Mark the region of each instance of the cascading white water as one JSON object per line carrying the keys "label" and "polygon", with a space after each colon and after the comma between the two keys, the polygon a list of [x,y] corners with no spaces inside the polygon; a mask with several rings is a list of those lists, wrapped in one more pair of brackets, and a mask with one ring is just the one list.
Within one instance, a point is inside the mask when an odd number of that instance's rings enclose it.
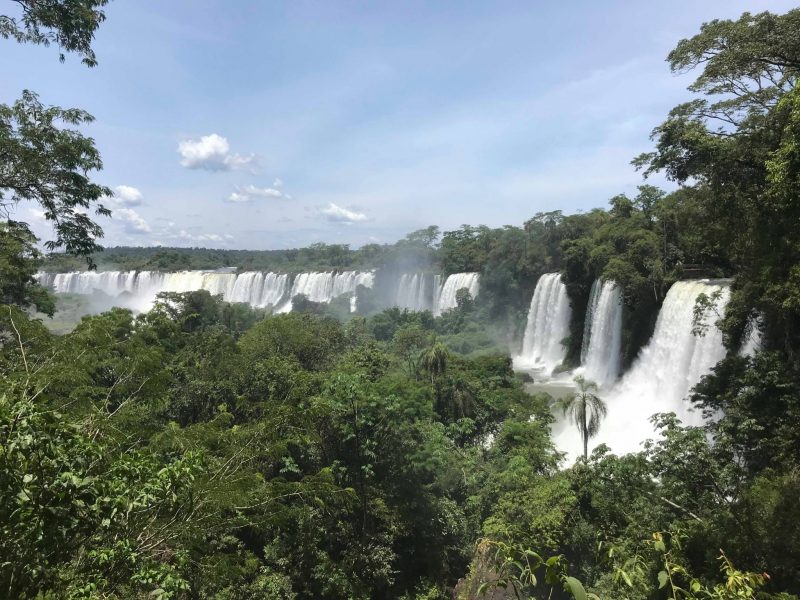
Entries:
{"label": "cascading white water", "polygon": [[395,306],[413,311],[417,311],[432,310],[434,297],[438,295],[433,288],[437,283],[434,276],[423,273],[404,273],[399,280],[395,297]]}
{"label": "cascading white water", "polygon": [[358,287],[362,286],[370,289],[374,287],[375,279],[375,272],[354,272],[355,274],[352,283],[352,294],[350,298],[350,312],[356,312],[358,304]]}
{"label": "cascading white water", "polygon": [[584,321],[584,329],[582,338],[581,357],[581,365],[585,364],[588,353],[588,348],[591,335],[591,330],[594,313],[599,297],[600,292],[602,289],[602,280],[595,279],[591,288]]}
{"label": "cascading white water", "polygon": [[271,273],[265,273],[262,288],[256,306],[265,308],[276,307],[285,295],[289,284],[289,276],[286,274]]}
{"label": "cascading white water", "polygon": [[344,271],[339,273],[327,272],[299,273],[295,278],[287,301],[279,308],[277,312],[289,312],[292,308],[292,298],[302,293],[311,302],[328,303],[337,297],[347,294],[351,294],[350,311],[355,311],[357,299],[355,301],[358,284],[370,288],[374,283],[374,272],[366,272]]}
{"label": "cascading white water", "polygon": [[436,315],[440,300],[442,290],[443,286],[442,275],[438,274],[434,275],[433,290],[433,295],[431,307],[432,312]]}
{"label": "cascading white water", "polygon": [[264,282],[264,274],[259,272],[247,272],[239,275],[235,280],[229,298],[230,302],[246,303],[252,305],[256,305],[259,303]]}
{"label": "cascading white water", "polygon": [[124,293],[131,295],[123,304],[139,310],[149,310],[159,292],[186,292],[198,290],[206,290],[215,295],[221,295],[225,301],[246,303],[258,307],[278,307],[282,310],[291,310],[290,298],[294,295],[303,292],[314,302],[329,302],[334,298],[344,294],[351,294],[351,310],[355,310],[355,294],[358,286],[372,287],[374,280],[374,272],[308,273],[300,274],[295,277],[290,290],[290,276],[286,274],[254,272],[233,273],[229,272],[187,271],[164,273],[150,271],[130,272],[109,271],[105,272],[40,273],[36,276],[41,284],[51,288],[57,293],[68,293],[88,295],[98,291],[111,297],[117,297]]}
{"label": "cascading white water", "polygon": [[434,313],[438,317],[442,312],[457,307],[456,296],[459,289],[466,288],[474,299],[479,293],[479,273],[467,272],[465,273],[458,273],[449,275],[435,298]]}
{"label": "cascading white water", "polygon": [[542,369],[549,373],[563,362],[566,350],[561,341],[568,336],[571,311],[566,288],[562,281],[560,273],[543,274],[538,281],[531,301],[521,353],[514,359],[516,367],[527,369]]}
{"label": "cascading white water", "polygon": [[424,298],[424,276],[420,273],[406,273],[401,276],[399,283],[395,301],[396,307],[417,311],[422,309]]}
{"label": "cascading white water", "polygon": [[52,288],[57,293],[90,294],[96,289],[108,295],[115,296],[125,292],[135,293],[136,285],[136,272],[128,272],[112,271],[100,272],[90,271],[92,272],[77,273],[40,274],[39,282]]}
{"label": "cascading white water", "polygon": [[[670,289],[663,303],[652,338],[642,350],[631,368],[613,388],[599,394],[606,402],[608,414],[601,424],[599,434],[590,440],[590,449],[604,442],[616,453],[621,454],[641,450],[641,442],[656,435],[649,419],[654,413],[674,412],[685,425],[702,425],[701,412],[693,410],[686,397],[702,376],[726,355],[721,333],[715,322],[722,316],[730,295],[728,280],[692,280],[676,282]],[[581,452],[582,446],[577,430],[571,423],[562,423],[554,428],[554,441],[559,448],[574,457]],[[705,318],[707,328],[703,336],[693,335],[693,320],[696,301],[701,292],[709,297],[719,294]]]}
{"label": "cascading white water", "polygon": [[622,300],[620,288],[612,281],[596,280],[593,285],[587,309],[581,358],[582,365],[580,372],[587,380],[595,382],[600,388],[605,388],[614,383],[619,373],[621,358],[622,320]]}

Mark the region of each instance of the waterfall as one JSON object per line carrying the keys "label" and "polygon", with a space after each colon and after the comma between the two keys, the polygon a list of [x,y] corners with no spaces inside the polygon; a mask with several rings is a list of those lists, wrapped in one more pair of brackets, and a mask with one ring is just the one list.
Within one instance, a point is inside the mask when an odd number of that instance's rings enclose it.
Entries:
{"label": "waterfall", "polygon": [[350,300],[350,312],[356,312],[358,301],[358,287],[362,286],[366,288],[373,288],[375,283],[375,274],[373,270],[369,272],[355,272],[352,284],[352,294]]}
{"label": "waterfall", "polygon": [[597,383],[599,387],[604,388],[615,382],[619,373],[621,358],[622,320],[622,301],[620,288],[612,281],[596,280],[593,284],[586,316],[581,357],[581,374],[588,380]]}
{"label": "waterfall", "polygon": [[60,273],[56,274],[40,273],[38,279],[41,284],[50,287],[57,293],[90,294],[97,290],[111,296],[116,296],[124,292],[135,293],[136,272],[107,271],[103,272],[90,271],[83,273]]}
{"label": "waterfall", "polygon": [[515,363],[522,368],[543,369],[549,373],[564,361],[565,351],[562,340],[569,335],[569,326],[571,311],[566,289],[562,281],[560,273],[543,274],[538,281],[531,301],[521,353],[515,359]]}
{"label": "waterfall", "polygon": [[467,288],[474,299],[479,293],[479,274],[471,272],[453,274],[448,276],[435,299],[434,310],[434,314],[438,316],[443,312],[451,309],[457,307],[456,296],[459,289]]}
{"label": "waterfall", "polygon": [[298,274],[292,281],[290,275],[270,272],[244,272],[184,271],[165,273],[153,271],[116,271],[92,272],[52,273],[37,273],[39,283],[52,289],[56,293],[90,295],[98,291],[113,298],[126,294],[130,295],[121,304],[140,310],[149,310],[159,292],[172,292],[181,293],[204,289],[215,295],[221,295],[225,301],[245,303],[257,307],[278,309],[282,311],[291,310],[291,297],[300,293],[305,294],[311,301],[328,303],[340,295],[351,294],[350,307],[354,312],[356,300],[355,296],[358,286],[372,287],[374,283],[374,273],[370,271],[362,272],[351,271],[339,272],[306,273]]}
{"label": "waterfall", "polygon": [[[669,290],[659,314],[652,338],[642,350],[631,368],[613,388],[601,395],[607,404],[608,414],[601,424],[598,436],[590,440],[590,447],[605,443],[617,453],[641,451],[641,442],[655,435],[649,419],[655,413],[675,412],[685,425],[702,425],[702,413],[694,410],[685,398],[701,377],[726,355],[721,332],[715,323],[723,313],[730,295],[729,280],[690,280],[676,282]],[[693,319],[696,300],[701,292],[709,296],[720,293],[712,308],[704,318],[708,327],[703,336],[693,335]],[[554,431],[554,439],[558,447],[575,456],[582,447],[577,431],[571,424],[563,423],[560,431]]]}
{"label": "waterfall", "polygon": [[584,322],[584,329],[582,338],[581,357],[581,365],[585,364],[588,353],[589,342],[591,337],[591,330],[592,322],[602,288],[602,283],[600,279],[595,279],[591,287],[589,300],[586,311]]}
{"label": "waterfall", "polygon": [[398,284],[394,303],[397,307],[414,311],[432,310],[434,305],[434,288],[437,284],[434,276],[423,273],[404,273],[400,278]]}
{"label": "waterfall", "polygon": [[239,275],[235,280],[229,298],[231,302],[246,303],[252,305],[259,305],[264,282],[264,274],[259,272],[247,272]]}
{"label": "waterfall", "polygon": [[424,276],[420,273],[415,273],[411,274],[407,273],[401,276],[399,283],[395,301],[396,307],[417,311],[421,310],[424,305]]}
{"label": "waterfall", "polygon": [[279,308],[277,312],[289,312],[292,308],[292,298],[299,294],[303,295],[312,302],[329,303],[335,298],[346,294],[350,295],[350,310],[354,313],[356,306],[356,294],[358,286],[372,287],[374,283],[374,272],[366,272],[344,271],[339,273],[329,272],[322,272],[300,273],[295,278],[287,301]]}

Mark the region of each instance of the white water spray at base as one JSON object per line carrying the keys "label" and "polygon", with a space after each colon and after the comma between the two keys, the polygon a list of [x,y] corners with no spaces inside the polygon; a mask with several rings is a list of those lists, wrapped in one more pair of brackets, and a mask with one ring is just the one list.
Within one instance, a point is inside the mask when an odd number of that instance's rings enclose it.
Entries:
{"label": "white water spray at base", "polygon": [[[617,454],[640,451],[643,440],[656,437],[650,418],[655,413],[674,412],[685,425],[697,426],[702,424],[702,413],[693,409],[686,397],[690,391],[710,369],[726,355],[721,332],[715,323],[723,314],[730,295],[729,280],[693,280],[676,282],[670,289],[663,303],[652,338],[642,350],[628,373],[608,392],[599,394],[606,402],[608,414],[601,424],[599,434],[589,442],[590,449],[604,442]],[[582,452],[582,444],[576,427],[569,423],[560,423],[554,429],[554,442],[573,459]],[[717,292],[719,296],[705,318],[708,327],[703,336],[697,336],[692,333],[695,302],[701,293],[710,297]]]}

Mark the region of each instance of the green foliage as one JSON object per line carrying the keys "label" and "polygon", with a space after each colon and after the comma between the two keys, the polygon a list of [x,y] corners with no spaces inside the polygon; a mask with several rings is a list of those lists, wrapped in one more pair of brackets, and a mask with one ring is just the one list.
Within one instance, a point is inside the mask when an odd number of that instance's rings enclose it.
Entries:
{"label": "green foliage", "polygon": [[[91,46],[95,32],[105,18],[103,8],[109,0],[37,0],[20,0],[17,7],[19,14],[0,15],[0,37],[13,39],[17,42],[39,44],[47,46],[54,42],[64,51],[77,53],[82,56],[82,62],[89,67],[96,66],[97,61]],[[62,62],[66,59],[62,52],[60,58]]]}
{"label": "green foliage", "polygon": [[587,595],[581,582],[575,578],[566,574],[567,566],[562,556],[555,556],[545,559],[537,553],[527,548],[484,539],[478,546],[478,554],[488,555],[488,562],[493,566],[491,579],[485,581],[478,587],[477,594],[484,597],[491,588],[511,588],[515,598],[522,599],[526,597],[532,589],[537,587],[540,577],[545,585],[549,586],[549,594],[551,598],[554,589],[561,588],[576,600],[598,599],[595,595]]}
{"label": "green foliage", "polygon": [[181,556],[171,556],[170,544],[183,535],[187,526],[199,515],[189,494],[190,484],[201,470],[201,459],[192,453],[163,460],[147,452],[108,453],[109,448],[73,424],[63,422],[61,414],[39,408],[23,394],[13,391],[0,399],[0,504],[3,508],[0,514],[2,555],[6,558],[0,566],[0,585],[9,597],[33,597],[37,591],[48,591],[66,598],[128,591],[150,592],[171,598],[189,586],[176,570]]}
{"label": "green foliage", "polygon": [[701,207],[709,222],[717,225],[712,239],[726,254],[738,273],[731,303],[733,309],[724,326],[729,337],[735,344],[752,309],[764,314],[770,331],[770,343],[794,354],[798,345],[793,304],[796,287],[791,272],[798,259],[792,224],[797,220],[796,186],[790,184],[797,176],[795,156],[797,125],[797,94],[795,84],[800,67],[800,59],[795,34],[800,15],[796,8],[783,15],[746,13],[736,21],[713,21],[704,25],[697,36],[681,41],[669,57],[672,70],[681,72],[696,68],[703,69],[689,90],[703,96],[674,108],[665,122],[654,130],[655,151],[641,156],[635,162],[648,173],[662,171],[680,184],[687,184],[685,193]]}
{"label": "green foliage", "polygon": [[11,304],[22,307],[34,306],[37,310],[52,316],[55,307],[52,296],[37,284],[34,277],[42,261],[42,256],[35,245],[37,240],[25,223],[10,221],[5,223],[0,223],[0,304]]}
{"label": "green foliage", "polygon": [[102,229],[86,214],[90,209],[105,217],[112,213],[100,203],[102,198],[112,195],[111,189],[91,182],[89,172],[102,169],[102,162],[92,139],[84,136],[77,129],[61,128],[60,123],[76,126],[92,122],[94,118],[83,110],[44,106],[34,92],[24,91],[21,99],[10,106],[0,104],[0,148],[4,157],[0,170],[0,207],[28,201],[34,202],[41,208],[45,219],[54,223],[55,239],[44,243],[48,249],[64,248],[68,253],[85,256],[91,265],[91,253],[99,249],[96,239],[102,235]]}
{"label": "green foliage", "polygon": [[[800,101],[797,91],[799,10],[778,16],[767,13],[705,24],[698,35],[680,42],[669,58],[673,70],[703,69],[690,91],[706,96],[675,108],[654,133],[656,150],[636,160],[646,173],[662,171],[683,186],[671,194],[643,184],[634,197],[615,196],[608,209],[567,216],[558,211],[535,215],[521,227],[464,227],[442,233],[432,225],[390,245],[325,245],[279,251],[125,248],[94,254],[100,230],[84,211],[108,214],[99,201],[110,192],[87,177],[102,166],[92,141],[73,130],[92,119],[84,112],[45,106],[29,91],[13,106],[0,107],[0,150],[9,158],[0,169],[1,204],[36,201],[56,227],[55,246],[121,269],[241,268],[287,272],[376,268],[376,282],[407,272],[481,272],[481,294],[458,291],[456,307],[440,316],[389,308],[381,288],[359,291],[358,316],[349,313],[349,297],[325,305],[296,296],[293,313],[273,315],[202,292],[161,295],[151,311],[137,316],[119,308],[88,317],[58,338],[22,308],[51,312],[53,304],[32,279],[42,259],[27,225],[8,221],[0,229],[0,596],[29,598],[212,598],[379,599],[503,598],[790,600],[800,593],[800,513],[798,508],[800,249],[796,241],[800,182]],[[595,279],[615,280],[624,294],[624,361],[629,364],[650,333],[669,285],[681,277],[736,276],[726,314],[712,314],[717,297],[700,297],[695,313],[696,334],[720,320],[729,348],[736,350],[750,324],[758,321],[766,346],[752,357],[727,356],[693,391],[692,401],[712,419],[703,428],[684,427],[673,413],[653,417],[658,436],[633,455],[615,456],[604,445],[587,454],[607,409],[593,384],[578,378],[578,393],[561,402],[584,439],[584,458],[567,469],[551,438],[553,398],[526,394],[507,353],[520,332],[534,286],[543,273],[561,271],[573,306],[566,366],[578,363],[586,304]],[[34,43],[52,42],[94,64],[90,43],[106,2],[20,2],[23,18],[0,17],[0,35]],[[74,269],[76,258],[54,254],[47,268]]]}

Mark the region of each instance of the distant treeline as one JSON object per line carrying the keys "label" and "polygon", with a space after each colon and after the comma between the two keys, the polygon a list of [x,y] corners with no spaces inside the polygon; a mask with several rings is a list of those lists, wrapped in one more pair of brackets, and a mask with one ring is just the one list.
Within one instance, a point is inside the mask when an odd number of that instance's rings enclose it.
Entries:
{"label": "distant treeline", "polygon": [[[169,247],[136,247],[124,246],[108,248],[92,256],[99,270],[151,270],[168,271],[231,268],[246,270],[289,272],[298,272],[320,270],[373,268],[378,258],[385,255],[389,246],[372,244],[353,251],[346,245],[318,243],[305,248],[277,250],[245,250]],[[86,269],[86,263],[82,258],[61,253],[50,254],[44,266],[45,270],[62,272]]]}

